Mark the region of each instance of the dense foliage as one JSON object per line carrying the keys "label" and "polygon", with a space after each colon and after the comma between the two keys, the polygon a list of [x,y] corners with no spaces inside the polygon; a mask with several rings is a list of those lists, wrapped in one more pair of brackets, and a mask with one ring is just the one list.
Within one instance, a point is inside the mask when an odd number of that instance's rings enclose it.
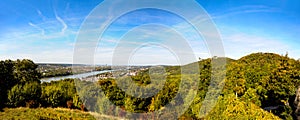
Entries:
{"label": "dense foliage", "polygon": [[[226,58],[213,58],[205,59],[183,66],[164,66],[166,72],[165,76],[166,80],[162,86],[154,84],[154,79],[158,80],[162,79],[159,74],[149,75],[149,69],[138,72],[136,76],[128,76],[120,77],[120,82],[112,78],[102,79],[95,83],[91,82],[69,79],[53,82],[41,84],[39,80],[40,76],[36,69],[37,67],[31,60],[4,61],[0,61],[0,90],[1,94],[0,99],[0,103],[1,107],[18,107],[22,106],[33,107],[64,107],[87,110],[111,116],[126,117],[132,117],[122,112],[123,110],[133,112],[146,114],[135,119],[155,119],[162,118],[175,119],[179,117],[179,119],[281,119],[296,119],[294,103],[296,90],[299,85],[300,73],[300,62],[290,58],[287,55],[283,56],[271,53],[257,53],[248,55],[237,60]],[[177,105],[183,105],[185,99],[191,97],[191,95],[181,94],[177,95],[181,82],[192,82],[195,80],[199,81],[198,87],[187,87],[186,91],[193,89],[197,91],[196,95],[187,110],[181,115],[180,108],[163,116],[159,114],[147,115],[147,113],[159,110],[166,110],[166,104]],[[207,116],[201,116],[200,112],[204,100],[207,96],[210,85],[221,86],[225,83],[216,104]],[[182,67],[191,68],[196,65],[199,65],[200,74],[188,73],[181,73]],[[225,74],[225,79],[218,83],[212,81],[212,77],[220,76]],[[213,60],[218,63],[218,60],[226,60],[228,64],[213,64],[218,67],[212,67]],[[118,84],[122,84],[126,88],[130,91],[123,91]],[[146,87],[147,92],[143,92],[138,86]],[[125,92],[138,93],[133,96]],[[217,92],[213,88],[211,92]],[[177,101],[172,101],[175,97]],[[182,76],[186,79],[181,80]],[[141,97],[143,96],[151,96],[149,97]],[[221,68],[226,67],[226,70]]]}
{"label": "dense foliage", "polygon": [[285,119],[291,119],[293,114],[292,113],[293,103],[295,96],[296,90],[299,85],[300,73],[300,62],[293,59],[288,58],[288,56],[281,56],[276,54],[268,53],[256,53],[244,57],[236,61],[231,63],[227,68],[227,74],[226,85],[224,90],[224,94],[234,93],[239,97],[245,101],[248,101],[254,103],[262,108],[275,107],[279,107],[279,109],[272,110],[273,113]]}
{"label": "dense foliage", "polygon": [[222,119],[225,120],[231,119],[246,120],[264,120],[262,119],[269,120],[280,120],[280,118],[274,115],[269,113],[270,112],[265,111],[258,106],[254,104],[251,102],[247,102],[240,100],[233,94],[228,94],[230,95],[227,95],[219,97],[219,100],[217,104],[213,110],[205,117],[205,119],[218,120]]}
{"label": "dense foliage", "polygon": [[[227,58],[213,58],[216,59],[226,59],[227,63],[226,68],[227,68],[226,73],[225,85],[218,102],[216,106],[206,118],[211,119],[221,118],[228,119],[232,118],[251,119],[277,119],[279,118],[267,112],[268,111],[284,119],[290,119],[295,118],[293,111],[295,110],[292,103],[295,98],[295,91],[299,84],[300,69],[299,62],[286,56],[282,56],[271,53],[256,53],[244,57],[238,60],[234,60]],[[150,98],[135,98],[129,96],[119,89],[115,81],[111,79],[107,80],[102,80],[98,82],[104,92],[106,97],[116,105],[128,111],[141,112],[149,112],[161,109],[174,98],[178,88],[178,84],[180,83],[180,76],[185,75],[180,73],[180,67],[176,67],[166,67],[167,75],[167,81],[162,89],[154,96]],[[207,92],[208,87],[211,83],[212,67],[211,65],[212,59],[203,59],[197,63],[193,63],[185,66],[184,67],[195,64],[199,64],[200,68],[200,81],[197,95],[189,108],[181,117],[184,118],[200,119],[204,116],[199,116],[200,109]],[[131,78],[135,83],[142,86],[151,83],[151,82],[147,76],[148,70]],[[216,70],[215,75],[224,73],[225,72]]]}
{"label": "dense foliage", "polygon": [[38,65],[34,64],[31,60],[23,59],[25,60],[18,60],[14,61],[8,60],[4,61],[0,61],[0,108],[2,108],[6,105],[15,107],[16,106],[24,106],[27,104],[25,103],[30,104],[31,102],[35,102],[40,95],[40,92],[41,94],[39,83],[40,85],[40,75],[36,69]]}
{"label": "dense foliage", "polygon": [[[76,88],[73,79],[64,79],[66,80],[56,81],[51,81],[50,83],[46,83],[46,82],[42,84],[42,93],[41,98],[40,98],[42,102],[42,106],[47,107],[63,107],[76,108],[80,108],[81,103],[76,92]],[[69,107],[68,105],[69,103]]]}
{"label": "dense foliage", "polygon": [[14,61],[8,60],[4,61],[0,61],[0,66],[1,64],[0,71],[0,108],[9,107],[34,107],[32,108],[41,107],[63,107],[76,108],[81,109],[82,104],[80,99],[76,92],[75,84],[73,79],[69,79],[58,81],[53,81],[49,83],[43,83],[41,84],[40,80],[41,76],[36,68],[39,67],[30,60],[25,59],[23,60],[18,60]]}

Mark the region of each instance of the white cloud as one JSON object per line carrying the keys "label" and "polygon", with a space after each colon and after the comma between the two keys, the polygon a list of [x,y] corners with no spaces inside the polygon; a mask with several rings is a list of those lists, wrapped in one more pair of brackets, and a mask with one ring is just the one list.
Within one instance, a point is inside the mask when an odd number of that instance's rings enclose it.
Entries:
{"label": "white cloud", "polygon": [[48,51],[44,51],[26,52],[22,52],[16,53],[12,55],[6,55],[8,54],[2,55],[1,54],[1,59],[10,59],[14,60],[19,59],[30,59],[34,61],[34,62],[41,63],[72,63],[73,57],[73,53],[72,49],[56,49],[54,50]]}
{"label": "white cloud", "polygon": [[30,22],[28,24],[33,27],[39,30],[40,30],[42,35],[45,35],[45,33],[44,29],[43,29],[40,27]]}
{"label": "white cloud", "polygon": [[9,32],[0,37],[1,41],[0,42],[0,58],[1,60],[6,59],[22,59],[26,58],[34,60],[36,62],[57,62],[64,63],[62,62],[72,63],[72,59],[73,49],[74,44],[73,44],[76,33],[77,32],[71,31],[66,31],[65,35],[61,34],[60,31],[58,31],[50,33],[44,35],[39,32],[41,31],[36,31],[33,27],[34,26],[36,27],[36,25],[32,23],[28,23],[32,27],[15,29],[13,32]]}
{"label": "white cloud", "polygon": [[282,40],[275,38],[264,36],[259,35],[255,34],[239,33],[232,33],[228,34],[228,33],[224,35],[223,34],[224,45],[226,53],[227,56],[233,58],[237,59],[248,54],[254,53],[257,52],[273,52],[279,54],[284,54],[289,51],[290,51],[290,46],[289,46],[285,43],[281,42]]}
{"label": "white cloud", "polygon": [[[63,62],[72,63],[73,59],[73,48],[75,44],[75,37],[79,31],[70,29],[63,19],[56,14],[56,16],[52,20],[48,20],[38,24],[28,23],[32,27],[15,31],[11,33],[7,33],[7,35],[0,39],[4,39],[5,41],[0,42],[0,59],[7,59],[30,58],[37,62]],[[239,29],[231,27],[226,27],[218,26],[220,30],[220,33],[223,38],[223,43],[225,50],[227,56],[236,59],[248,54],[255,52],[274,52],[279,54],[283,54],[288,51],[293,56],[299,55],[300,51],[291,49],[281,38],[275,38],[266,36],[261,33],[252,34],[239,32]],[[192,30],[190,25],[186,23],[182,23],[171,26],[186,39],[193,52],[192,53],[185,51],[180,51],[180,54],[187,55],[194,54],[197,60],[199,57],[204,58],[211,57],[208,50],[206,43],[198,33],[199,32]],[[145,63],[170,64],[177,64],[176,57],[169,52],[169,51],[162,48],[152,47],[145,47],[133,55],[132,63],[141,64]],[[166,42],[170,42],[179,49],[182,47],[182,42],[178,42],[178,36],[168,33],[173,31],[171,30],[163,30],[152,28],[147,29],[139,29],[140,34],[133,35],[131,40],[129,39],[120,43],[125,44],[139,45],[139,42],[144,42],[148,39],[154,36],[161,39],[165,39]],[[114,54],[114,50],[119,41],[112,33],[103,37],[103,41],[100,41],[100,45],[94,55],[96,64],[110,64]],[[243,12],[234,12],[234,9],[230,11],[225,11],[226,14],[221,14],[221,16],[214,16],[217,18],[227,17],[231,15],[238,14],[245,12],[262,12],[273,11],[265,6],[248,6],[236,9],[243,9]],[[82,37],[87,41],[83,42],[79,42],[78,44],[94,44],[95,40],[90,38],[96,37],[90,35],[98,31],[100,27],[104,27],[96,21],[87,28],[81,33],[88,33]],[[76,18],[64,19],[68,22],[74,20],[78,21],[77,17]],[[126,30],[121,28],[122,29],[112,29],[112,32],[116,32]],[[91,49],[86,49],[82,48],[83,53],[90,52]],[[205,33],[205,35],[214,36],[214,34]],[[38,15],[43,16],[43,14],[38,10]],[[134,38],[146,39],[140,41]],[[61,43],[57,43],[58,40],[65,41]],[[105,23],[110,22],[107,19]],[[125,23],[129,21],[120,21]],[[40,31],[33,30],[32,28],[39,30]],[[131,47],[124,49],[126,51]],[[260,8],[257,10],[253,9],[255,8]]]}
{"label": "white cloud", "polygon": [[232,8],[228,10],[221,12],[223,13],[218,13],[212,14],[212,19],[216,19],[227,18],[235,15],[249,13],[262,13],[260,12],[268,13],[275,12],[279,12],[281,11],[277,9],[279,8],[268,7],[270,6],[258,5],[247,5],[243,6]]}
{"label": "white cloud", "polygon": [[62,19],[57,15],[56,14],[56,19],[62,24],[63,28],[62,27],[61,32],[63,35],[68,27],[67,24],[62,20],[64,19]]}
{"label": "white cloud", "polygon": [[41,11],[37,9],[37,12],[38,14],[42,19],[44,22],[46,19],[46,18],[42,13]]}

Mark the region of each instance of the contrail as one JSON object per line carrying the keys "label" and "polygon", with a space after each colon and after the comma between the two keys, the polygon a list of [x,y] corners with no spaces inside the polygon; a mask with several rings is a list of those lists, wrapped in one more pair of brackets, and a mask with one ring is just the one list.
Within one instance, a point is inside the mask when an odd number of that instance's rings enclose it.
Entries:
{"label": "contrail", "polygon": [[40,27],[30,22],[28,24],[33,27],[39,30],[41,30],[43,36],[44,34],[45,36],[45,32],[44,29],[43,29]]}
{"label": "contrail", "polygon": [[39,16],[43,19],[44,22],[46,18],[38,8],[37,11],[37,12]]}
{"label": "contrail", "polygon": [[56,14],[57,15],[55,15],[57,20],[63,25],[63,27],[61,31],[62,34],[64,34],[64,33],[68,27],[66,23]]}
{"label": "contrail", "polygon": [[68,28],[67,24],[63,21],[64,20],[60,18],[57,14],[56,10],[53,8],[56,19],[63,25],[63,28],[61,30],[61,34],[64,34],[67,28]]}

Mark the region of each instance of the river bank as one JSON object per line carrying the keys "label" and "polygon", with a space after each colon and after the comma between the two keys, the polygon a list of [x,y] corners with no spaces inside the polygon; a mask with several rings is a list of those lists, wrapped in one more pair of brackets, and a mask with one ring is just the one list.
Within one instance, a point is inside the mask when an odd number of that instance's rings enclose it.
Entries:
{"label": "river bank", "polygon": [[76,78],[80,79],[89,77],[94,76],[98,74],[109,72],[113,71],[111,70],[105,70],[101,71],[96,71],[84,73],[71,75],[63,76],[50,77],[46,78],[42,78],[41,81],[41,82],[45,82],[58,81],[64,79],[76,79]]}

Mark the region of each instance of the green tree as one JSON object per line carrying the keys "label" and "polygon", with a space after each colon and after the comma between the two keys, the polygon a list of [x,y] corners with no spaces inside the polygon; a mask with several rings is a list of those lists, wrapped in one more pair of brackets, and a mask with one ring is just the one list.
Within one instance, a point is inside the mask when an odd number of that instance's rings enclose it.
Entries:
{"label": "green tree", "polygon": [[[12,99],[8,100],[9,97],[13,97],[13,91],[17,93],[14,94],[23,94],[27,95],[27,93],[23,93],[19,91],[24,90],[28,90],[30,89],[25,87],[29,86],[34,87],[35,84],[39,84],[40,82],[40,75],[36,69],[37,65],[32,62],[33,61],[26,59],[22,59],[24,60],[18,60],[14,61],[8,60],[4,61],[0,61],[0,108],[3,108],[6,102],[10,102],[10,103],[6,103],[11,105],[15,103],[11,103],[12,102],[18,102]],[[30,97],[25,97],[27,98],[25,101],[29,102],[27,99],[33,99]],[[20,104],[24,105],[24,101],[21,101],[20,100]],[[8,91],[10,91],[10,96],[8,96]],[[36,101],[31,101],[32,104]],[[11,89],[15,86],[17,86],[13,89]]]}
{"label": "green tree", "polygon": [[38,65],[36,65],[33,61],[26,59],[22,59],[24,60],[16,60],[14,66],[14,76],[17,81],[18,79],[18,83],[23,84],[25,84],[27,82],[40,82],[41,75],[37,70]]}
{"label": "green tree", "polygon": [[14,86],[9,92],[8,95],[8,104],[13,107],[23,106],[34,107],[38,107],[40,100],[39,102],[41,95],[41,88],[40,83],[36,82],[29,82],[24,85],[19,84]]}
{"label": "green tree", "polygon": [[227,70],[226,84],[224,88],[224,94],[229,94],[233,93],[240,97],[246,101],[250,102],[249,99],[251,99],[251,102],[262,107],[272,107],[285,106],[281,109],[272,110],[272,112],[284,119],[291,118],[290,112],[291,106],[289,105],[292,101],[295,94],[295,90],[298,86],[300,77],[299,66],[300,62],[293,59],[288,58],[288,56],[281,56],[276,54],[270,53],[255,53],[246,56],[230,64]]}
{"label": "green tree", "polygon": [[[43,83],[42,86],[42,94],[41,98],[44,106],[59,107],[66,107],[68,101],[74,101],[74,105],[79,108],[78,102],[80,102],[79,100],[80,99],[76,97],[77,95],[75,84],[73,79],[64,79],[66,80],[57,81],[53,81],[49,83]],[[74,98],[77,99],[77,101],[73,100]]]}
{"label": "green tree", "polygon": [[7,61],[0,61],[0,109],[2,109],[7,101],[7,96],[8,90],[10,90],[17,82],[14,78],[13,73],[14,69],[13,71],[14,62],[10,60],[5,60]]}
{"label": "green tree", "polygon": [[229,94],[223,97],[219,97],[219,99],[216,106],[215,107],[206,117],[205,115],[205,119],[209,119],[213,120],[220,119],[226,120],[233,119],[239,119],[243,120],[250,119],[266,119],[279,120],[280,118],[268,112],[261,109],[261,108],[250,102],[247,102],[241,101],[233,94]]}

